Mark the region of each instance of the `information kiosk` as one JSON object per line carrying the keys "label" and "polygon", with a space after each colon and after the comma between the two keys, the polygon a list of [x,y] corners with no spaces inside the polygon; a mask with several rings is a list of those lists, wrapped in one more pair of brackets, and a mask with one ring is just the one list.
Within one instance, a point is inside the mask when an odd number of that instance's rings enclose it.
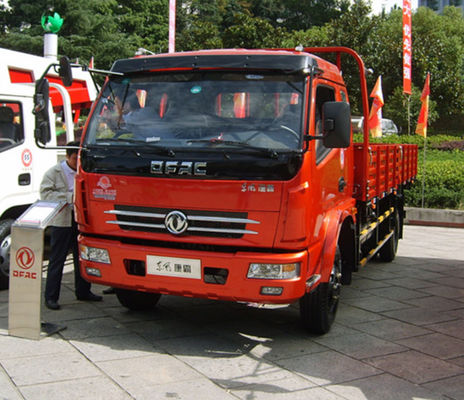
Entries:
{"label": "information kiosk", "polygon": [[12,226],[11,236],[12,240],[10,255],[9,312],[9,335],[38,340],[42,337],[53,333],[65,328],[49,323],[41,323],[41,304],[42,272],[45,228],[50,224],[55,216],[64,209],[66,202],[48,202],[39,200],[30,206],[15,222]]}

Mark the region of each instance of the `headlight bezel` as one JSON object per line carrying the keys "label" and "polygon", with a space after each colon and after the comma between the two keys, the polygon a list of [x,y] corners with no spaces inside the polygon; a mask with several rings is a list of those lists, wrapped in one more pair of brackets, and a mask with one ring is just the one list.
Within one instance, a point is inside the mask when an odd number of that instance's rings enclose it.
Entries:
{"label": "headlight bezel", "polygon": [[247,274],[247,279],[281,280],[289,280],[296,279],[300,277],[301,267],[301,262],[295,262],[293,263],[281,263],[277,264],[271,263],[250,263]]}
{"label": "headlight bezel", "polygon": [[111,260],[108,249],[94,247],[80,244],[80,256],[83,260],[105,264],[111,264]]}

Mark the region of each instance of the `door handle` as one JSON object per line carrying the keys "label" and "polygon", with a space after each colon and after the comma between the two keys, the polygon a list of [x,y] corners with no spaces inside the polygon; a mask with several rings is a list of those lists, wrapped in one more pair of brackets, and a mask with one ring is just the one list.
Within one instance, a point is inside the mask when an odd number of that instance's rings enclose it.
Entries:
{"label": "door handle", "polygon": [[345,180],[344,181],[344,177],[340,177],[338,183],[338,188],[339,192],[343,192],[345,187],[346,187],[347,184]]}
{"label": "door handle", "polygon": [[18,175],[18,184],[21,186],[25,186],[30,185],[31,181],[31,177],[30,173],[26,173]]}

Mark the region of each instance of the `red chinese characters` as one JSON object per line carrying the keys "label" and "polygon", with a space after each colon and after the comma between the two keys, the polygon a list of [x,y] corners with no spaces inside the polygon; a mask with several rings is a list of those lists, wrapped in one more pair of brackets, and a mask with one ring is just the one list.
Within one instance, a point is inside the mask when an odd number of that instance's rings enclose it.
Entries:
{"label": "red chinese characters", "polygon": [[403,0],[403,92],[411,95],[412,64],[412,34],[411,11],[411,0]]}

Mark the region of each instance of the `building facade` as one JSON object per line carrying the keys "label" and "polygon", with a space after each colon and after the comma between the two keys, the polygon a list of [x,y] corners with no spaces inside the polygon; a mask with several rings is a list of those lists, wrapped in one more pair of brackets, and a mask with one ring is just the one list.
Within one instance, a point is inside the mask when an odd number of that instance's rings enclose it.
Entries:
{"label": "building facade", "polygon": [[419,0],[418,3],[419,6],[425,6],[430,8],[440,13],[441,13],[446,6],[454,6],[459,8],[464,11],[464,1],[460,0]]}

